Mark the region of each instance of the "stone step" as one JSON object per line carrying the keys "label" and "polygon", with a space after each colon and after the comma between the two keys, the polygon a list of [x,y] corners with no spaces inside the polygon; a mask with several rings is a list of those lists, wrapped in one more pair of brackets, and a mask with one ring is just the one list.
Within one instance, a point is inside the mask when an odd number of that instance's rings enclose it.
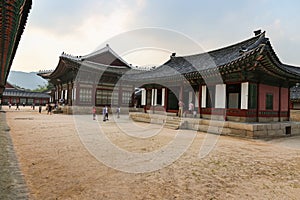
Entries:
{"label": "stone step", "polygon": [[181,123],[181,119],[179,118],[168,118],[165,123],[164,127],[167,128],[173,129],[176,130],[180,128]]}
{"label": "stone step", "polygon": [[165,123],[164,128],[167,128],[175,130],[179,129],[179,125],[175,125],[174,123],[174,125],[170,124],[166,124]]}
{"label": "stone step", "polygon": [[143,118],[135,117],[131,119],[135,120],[133,121],[141,122],[150,123],[151,121],[151,119],[149,118]]}

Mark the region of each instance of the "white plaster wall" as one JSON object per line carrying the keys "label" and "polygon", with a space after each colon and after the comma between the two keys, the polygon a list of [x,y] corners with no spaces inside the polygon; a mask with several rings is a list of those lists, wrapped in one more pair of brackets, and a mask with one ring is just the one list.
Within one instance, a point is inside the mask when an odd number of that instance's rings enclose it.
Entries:
{"label": "white plaster wall", "polygon": [[165,88],[162,88],[162,101],[161,105],[164,106],[165,104]]}
{"label": "white plaster wall", "polygon": [[215,103],[215,108],[226,108],[226,84],[217,84],[216,86]]}
{"label": "white plaster wall", "polygon": [[195,95],[195,100],[194,104],[195,102],[195,107],[199,107],[199,97],[198,99],[199,95],[199,92],[196,92]]}
{"label": "white plaster wall", "polygon": [[249,86],[249,82],[245,82],[241,84],[241,109],[248,109],[248,96]]}
{"label": "white plaster wall", "polygon": [[143,87],[142,90],[142,94],[141,101],[141,105],[146,105],[146,91]]}
{"label": "white plaster wall", "polygon": [[204,85],[203,84],[202,89],[201,102],[202,100],[201,104],[201,108],[206,108],[206,86]]}

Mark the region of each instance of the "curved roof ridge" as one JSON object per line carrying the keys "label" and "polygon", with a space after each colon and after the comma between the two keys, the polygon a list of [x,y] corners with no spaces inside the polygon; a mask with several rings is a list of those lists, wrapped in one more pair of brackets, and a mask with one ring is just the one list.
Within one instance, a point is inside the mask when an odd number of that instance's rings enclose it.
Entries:
{"label": "curved roof ridge", "polygon": [[95,62],[86,60],[85,61],[84,60],[82,64],[86,63],[90,63],[90,64],[102,66],[107,67],[111,67],[121,69],[127,69],[127,67],[123,66],[109,65]]}
{"label": "curved roof ridge", "polygon": [[118,59],[122,62],[128,67],[131,68],[131,65],[128,63],[119,55],[111,48],[109,47],[111,46],[107,45],[109,53],[110,52],[111,53]]}
{"label": "curved roof ridge", "polygon": [[296,66],[288,64],[282,62],[280,58],[279,58],[272,45],[269,40],[269,42],[267,44],[269,50],[271,54],[273,54],[272,58],[276,61],[279,68],[280,66],[280,68],[289,72],[292,73],[299,75],[300,75],[300,66]]}
{"label": "curved roof ridge", "polygon": [[63,52],[61,56],[62,57],[68,58],[71,59],[78,61],[82,61],[92,57],[95,56],[102,54],[106,52],[108,52],[113,55],[116,59],[120,60],[123,64],[129,68],[131,68],[129,64],[110,47],[109,44],[106,44],[106,46],[93,52],[83,56],[75,56],[68,54],[67,54]]}
{"label": "curved roof ridge", "polygon": [[110,48],[108,44],[106,46],[102,48],[92,52],[86,55],[82,56],[80,56],[84,59],[97,55],[105,52],[109,51]]}
{"label": "curved roof ridge", "polygon": [[[247,48],[242,44],[246,44],[251,42],[252,41],[253,41],[252,45],[249,45],[247,49],[248,50],[250,50],[254,48],[260,44],[263,40],[264,38],[265,40],[265,35],[266,31],[263,31],[263,32],[255,36],[250,38],[228,46],[225,46],[221,48],[216,49],[201,53],[189,55],[183,56],[177,56],[180,57],[187,58],[191,57],[205,54],[210,53],[208,54],[215,53],[229,49],[237,46],[241,47],[241,51],[243,47],[244,48]],[[254,45],[255,43],[255,47]],[[249,48],[250,47],[252,48]]]}

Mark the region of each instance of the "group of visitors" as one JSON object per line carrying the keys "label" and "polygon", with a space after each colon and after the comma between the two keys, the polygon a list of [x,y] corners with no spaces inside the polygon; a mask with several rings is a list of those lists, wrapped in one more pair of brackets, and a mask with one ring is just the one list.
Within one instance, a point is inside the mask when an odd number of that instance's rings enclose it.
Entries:
{"label": "group of visitors", "polygon": [[[48,114],[52,114],[52,109],[53,109],[51,105],[52,104],[46,104],[47,115]],[[42,106],[43,108],[42,104],[39,104],[38,111],[40,113],[42,113]],[[20,110],[20,108],[19,103],[16,103],[15,106],[16,106],[15,110]],[[35,110],[35,105],[34,102],[31,106],[32,109]],[[9,101],[8,105],[9,109],[11,109],[12,105]],[[24,107],[27,105],[24,103],[22,103],[23,107]]]}
{"label": "group of visitors", "polygon": [[197,113],[194,109],[194,105],[192,101],[189,103],[188,107],[188,111],[184,111],[184,107],[185,105],[183,101],[181,100],[179,100],[178,105],[179,109],[178,113],[178,117],[182,117],[185,116],[185,118],[187,114],[192,114],[194,118],[197,116]]}
{"label": "group of visitors", "polygon": [[[104,106],[106,107],[103,107],[102,111],[103,119],[104,122],[109,120],[108,113],[109,115],[109,111],[108,106]],[[96,118],[97,114],[96,116],[97,111],[95,105],[92,110],[93,118],[93,120],[96,120]],[[120,116],[120,107],[118,106],[116,110],[117,118],[121,117]]]}

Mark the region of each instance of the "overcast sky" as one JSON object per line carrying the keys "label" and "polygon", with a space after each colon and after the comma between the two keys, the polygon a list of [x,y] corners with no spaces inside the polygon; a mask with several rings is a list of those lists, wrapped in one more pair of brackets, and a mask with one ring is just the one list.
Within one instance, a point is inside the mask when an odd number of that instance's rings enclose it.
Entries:
{"label": "overcast sky", "polygon": [[[211,50],[235,43],[253,36],[253,31],[259,29],[266,31],[266,36],[270,39],[271,43],[282,62],[289,64],[300,66],[300,11],[300,1],[254,0],[210,0],[206,1],[198,0],[105,0],[33,0],[33,5],[12,66],[12,70],[27,71],[36,71],[46,69],[55,69],[58,63],[59,56],[63,52],[77,56],[88,54],[107,43],[128,62],[137,65],[157,65],[167,60],[171,52],[175,52],[179,55]],[[147,42],[138,42],[140,37],[144,37]],[[143,51],[143,56],[136,52]]]}

